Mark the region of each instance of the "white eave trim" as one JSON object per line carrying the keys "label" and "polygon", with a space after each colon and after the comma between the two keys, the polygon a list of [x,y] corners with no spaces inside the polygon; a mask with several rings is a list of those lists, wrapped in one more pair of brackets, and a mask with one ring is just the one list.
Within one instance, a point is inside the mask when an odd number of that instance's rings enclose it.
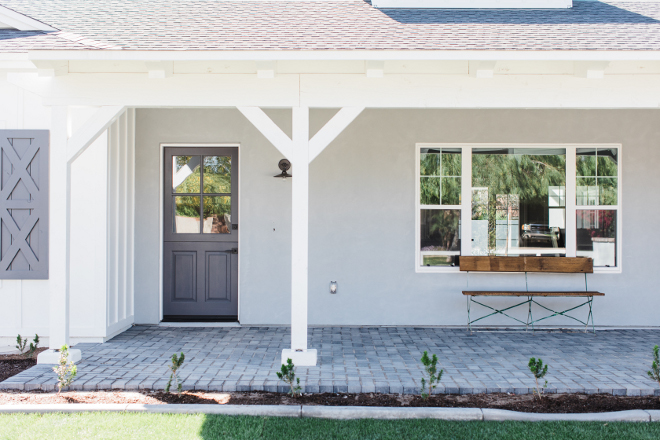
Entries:
{"label": "white eave trim", "polygon": [[372,5],[377,8],[401,8],[412,9],[416,8],[435,9],[472,9],[477,8],[500,9],[563,9],[572,7],[572,0],[372,0]]}
{"label": "white eave trim", "polygon": [[56,31],[58,30],[41,22],[19,13],[15,11],[0,5],[0,22],[4,23],[20,31]]}
{"label": "white eave trim", "polygon": [[284,51],[282,50],[260,51],[150,51],[108,50],[78,50],[70,51],[48,50],[28,51],[28,60],[109,61],[253,61],[265,60],[274,61],[283,60],[310,61],[317,60],[321,61],[375,60],[384,61],[393,60],[404,61],[409,60],[432,61],[469,61],[473,60],[522,61],[660,61],[660,51],[607,51],[550,50],[544,51],[518,50],[501,51],[497,50],[355,50]]}

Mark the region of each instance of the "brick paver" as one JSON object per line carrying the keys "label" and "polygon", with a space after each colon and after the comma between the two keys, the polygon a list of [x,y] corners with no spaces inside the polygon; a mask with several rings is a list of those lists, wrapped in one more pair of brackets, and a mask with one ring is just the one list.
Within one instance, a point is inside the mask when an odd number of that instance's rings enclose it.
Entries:
{"label": "brick paver", "polygon": [[[540,357],[550,365],[548,392],[608,393],[618,395],[660,395],[659,387],[645,376],[651,364],[652,345],[660,342],[660,330],[600,330],[596,335],[570,331],[479,331],[471,335],[463,329],[395,327],[330,327],[309,329],[310,347],[320,350],[317,367],[298,367],[297,372],[305,392],[340,392],[419,393],[422,366],[419,360],[424,349],[436,354],[445,373],[437,393],[473,393],[490,392],[530,393],[534,383],[526,366],[530,357]],[[180,372],[185,389],[220,391],[284,391],[285,387],[277,378],[281,350],[289,346],[289,329],[277,327],[201,328],[179,328],[152,326],[136,326],[103,344],[77,344],[83,353],[73,390],[114,389],[162,389],[168,377],[168,364],[172,353],[185,352],[186,360]],[[38,365],[0,383],[0,389],[53,389],[56,380],[50,366]]]}

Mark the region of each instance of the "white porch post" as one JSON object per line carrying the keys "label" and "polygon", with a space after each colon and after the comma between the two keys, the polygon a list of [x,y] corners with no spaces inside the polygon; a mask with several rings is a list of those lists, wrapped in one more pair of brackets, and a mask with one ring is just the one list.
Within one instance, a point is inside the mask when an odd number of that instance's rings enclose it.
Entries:
{"label": "white porch post", "polygon": [[[50,154],[50,176],[49,225],[50,229],[49,240],[49,255],[50,259],[49,276],[49,349],[39,354],[37,360],[38,364],[56,364],[59,359],[58,349],[64,345],[69,345],[70,315],[70,224],[71,202],[71,165],[112,123],[125,109],[121,106],[108,106],[99,108],[93,116],[69,140],[68,133],[69,118],[67,106],[53,106],[51,110]],[[81,350],[69,349],[69,360],[76,362],[81,359]]]}
{"label": "white porch post", "polygon": [[[51,112],[50,165],[50,185],[49,218],[50,227],[49,242],[49,255],[50,259],[49,276],[49,349],[39,354],[37,360],[38,364],[54,364],[58,362],[59,354],[56,350],[65,345],[69,345],[69,330],[70,326],[69,305],[69,247],[70,169],[67,159],[68,125],[68,106],[53,106]],[[69,359],[77,363],[81,358],[81,350],[70,350]]]}
{"label": "white porch post", "polygon": [[291,285],[291,349],[282,351],[282,363],[286,363],[287,359],[291,358],[294,364],[302,366],[315,366],[317,361],[317,350],[308,348],[307,344],[308,326],[308,235],[309,227],[308,223],[309,211],[309,109],[305,107],[292,108],[292,150],[291,157],[293,178],[292,179],[292,262]]}
{"label": "white porch post", "polygon": [[238,107],[239,111],[292,163],[292,248],[291,297],[291,349],[283,350],[281,360],[284,365],[290,357],[297,366],[315,366],[317,361],[317,350],[307,348],[308,326],[308,247],[309,225],[309,164],[363,111],[365,107],[344,107],[337,114],[321,128],[313,138],[309,140],[309,107],[292,107],[292,140],[258,107]]}

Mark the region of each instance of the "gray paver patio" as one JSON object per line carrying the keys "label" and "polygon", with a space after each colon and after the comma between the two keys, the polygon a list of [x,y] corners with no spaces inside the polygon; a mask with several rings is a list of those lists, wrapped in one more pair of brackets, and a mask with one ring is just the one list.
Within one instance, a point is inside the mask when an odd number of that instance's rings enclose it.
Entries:
{"label": "gray paver patio", "polygon": [[[445,373],[436,391],[440,393],[466,393],[497,392],[530,393],[534,383],[527,369],[529,357],[542,357],[550,366],[548,392],[608,393],[618,395],[660,395],[660,389],[645,376],[651,364],[652,346],[660,341],[660,330],[600,330],[596,335],[573,331],[479,331],[471,335],[463,329],[396,327],[330,327],[309,329],[310,347],[320,350],[317,367],[298,367],[297,372],[305,392],[345,392],[418,393],[422,369],[419,360],[424,349],[436,354]],[[289,329],[280,327],[192,328],[136,326],[103,344],[77,344],[84,354],[73,389],[162,389],[168,377],[168,364],[172,353],[185,352],[186,360],[181,372],[185,389],[220,391],[286,391],[277,378],[281,350],[289,346]],[[55,380],[50,366],[38,365],[0,383],[0,389],[54,389]]]}

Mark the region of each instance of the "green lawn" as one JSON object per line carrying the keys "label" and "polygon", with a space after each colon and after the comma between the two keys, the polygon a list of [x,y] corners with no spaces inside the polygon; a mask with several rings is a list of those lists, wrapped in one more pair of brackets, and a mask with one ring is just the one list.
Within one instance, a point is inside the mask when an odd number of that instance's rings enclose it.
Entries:
{"label": "green lawn", "polygon": [[82,414],[12,415],[0,415],[0,439],[146,439],[150,440],[173,439],[179,440],[194,439],[284,439],[288,440],[307,439],[365,440],[372,439],[456,439],[519,440],[552,439],[660,439],[660,423],[585,423],[563,422],[534,423],[512,422],[450,422],[431,420],[382,421],[376,420],[338,421],[331,420],[193,415],[152,415],[146,414],[86,413]]}

